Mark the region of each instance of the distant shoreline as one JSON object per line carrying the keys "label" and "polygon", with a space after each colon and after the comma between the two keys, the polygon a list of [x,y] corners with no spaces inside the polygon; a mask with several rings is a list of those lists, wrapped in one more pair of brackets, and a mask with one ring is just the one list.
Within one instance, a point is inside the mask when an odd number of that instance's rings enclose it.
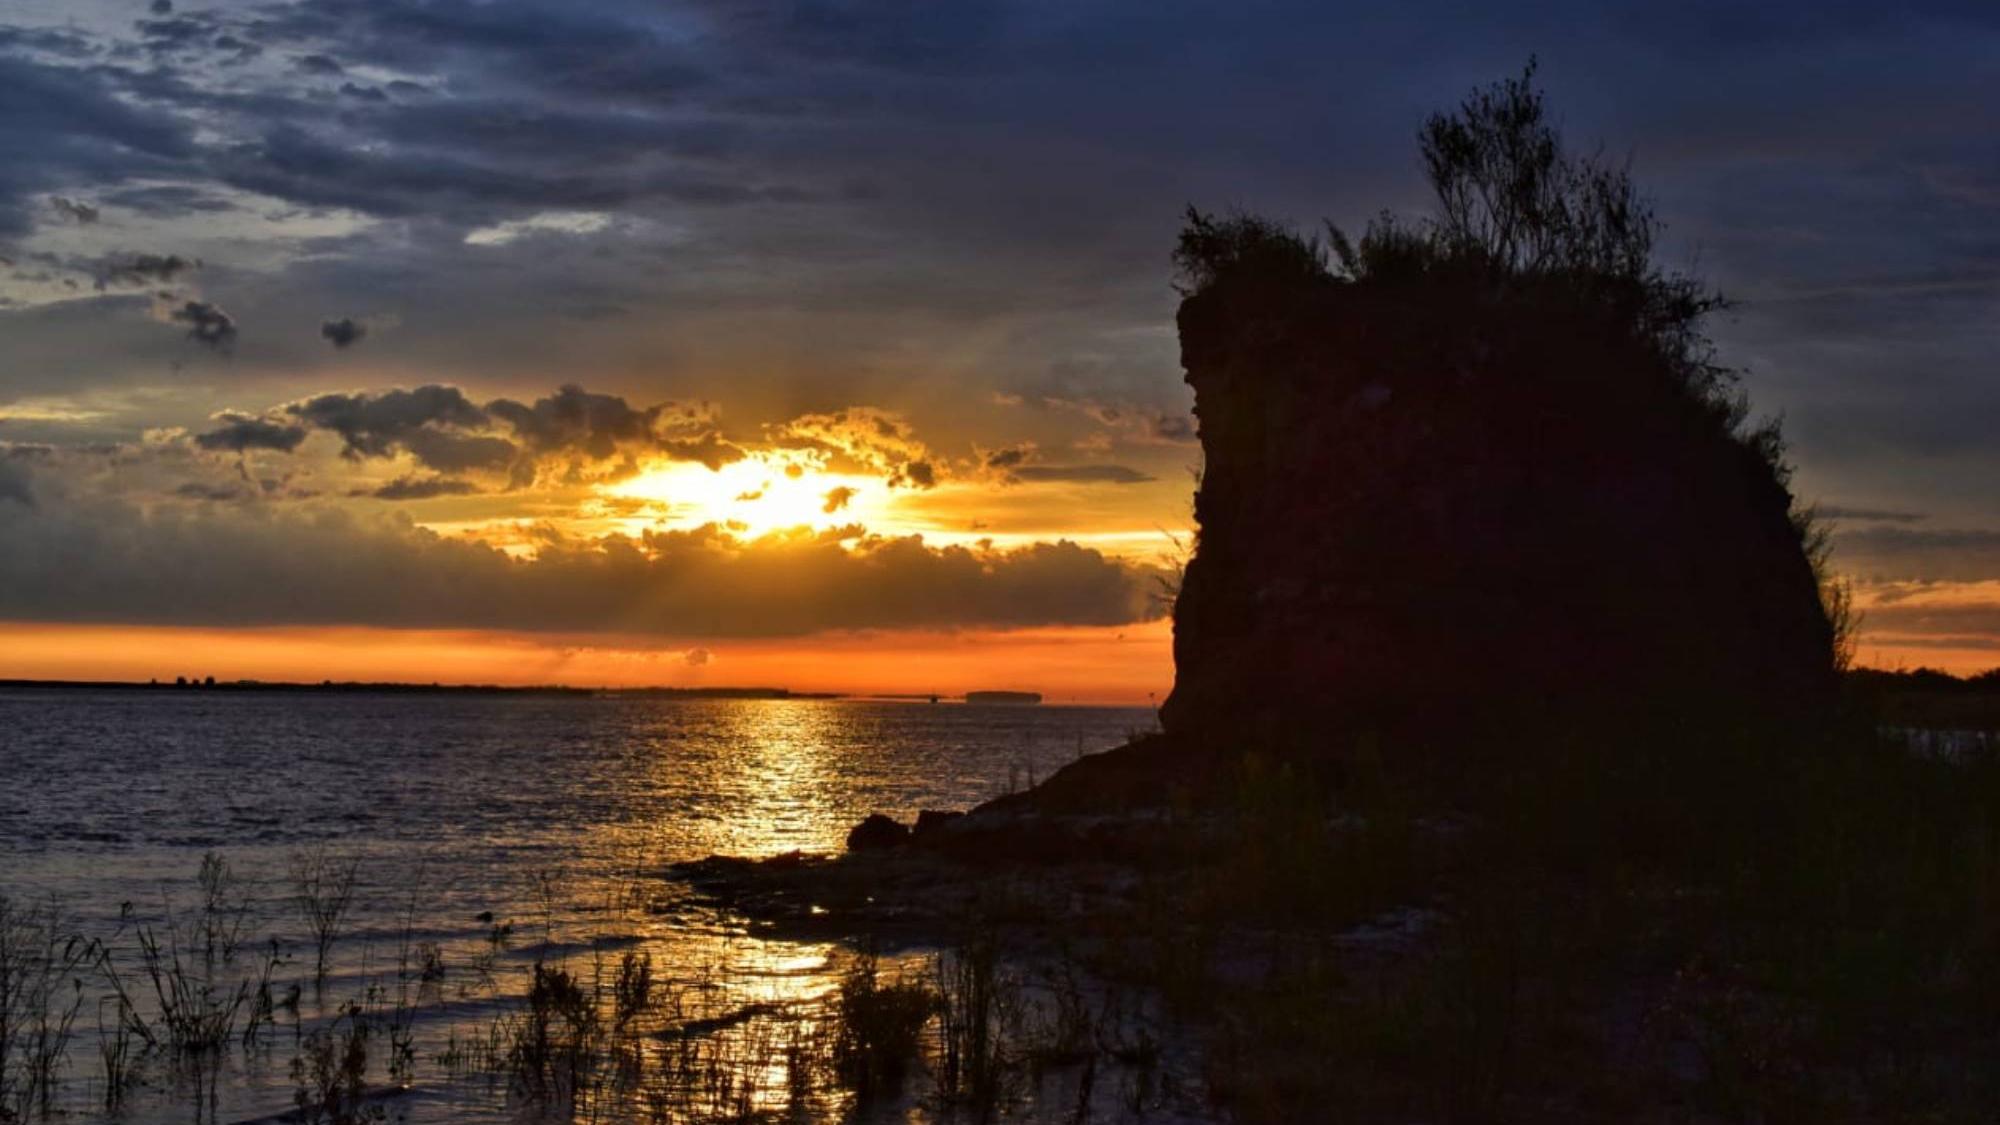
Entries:
{"label": "distant shoreline", "polygon": [[766,686],[674,687],[592,687],[561,685],[521,685],[343,681],[302,682],[245,680],[187,682],[0,678],[0,691],[94,692],[189,694],[216,693],[492,696],[593,698],[602,697],[680,700],[837,700],[994,705],[989,696],[1021,696],[1021,701],[1001,701],[1020,706],[1032,695],[1034,706],[1068,705],[1136,707],[1140,704],[1046,701],[1039,693],[975,691],[963,693],[894,693],[802,691]]}
{"label": "distant shoreline", "polygon": [[267,681],[163,682],[14,679],[0,679],[0,690],[97,691],[165,692],[174,694],[223,692],[246,693],[396,694],[560,696],[583,697],[616,696],[700,699],[828,699],[849,698],[845,692],[799,692],[777,687],[615,687],[599,688],[556,685],[518,685],[332,681],[315,683]]}

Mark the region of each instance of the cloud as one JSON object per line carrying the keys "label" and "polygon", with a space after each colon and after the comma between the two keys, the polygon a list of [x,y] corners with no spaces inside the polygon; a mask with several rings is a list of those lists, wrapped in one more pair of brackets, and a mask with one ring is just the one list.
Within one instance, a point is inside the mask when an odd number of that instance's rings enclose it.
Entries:
{"label": "cloud", "polygon": [[230,502],[249,498],[258,495],[257,491],[240,483],[216,484],[205,482],[186,482],[172,490],[175,496],[185,499],[209,502]]}
{"label": "cloud", "polygon": [[666,403],[636,409],[621,397],[590,392],[571,384],[530,404],[504,398],[478,405],[456,387],[429,383],[412,389],[327,393],[286,404],[278,410],[308,426],[334,432],[342,438],[342,456],[352,461],[408,455],[425,467],[442,474],[485,473],[504,475],[515,488],[532,484],[545,473],[564,484],[617,478],[637,471],[644,456],[697,462],[714,469],[742,458],[745,452],[716,432],[705,413]]}
{"label": "cloud", "polygon": [[168,314],[171,320],[189,325],[188,338],[215,349],[225,351],[232,347],[238,335],[236,324],[232,317],[218,305],[207,301],[188,300]]}
{"label": "cloud", "polygon": [[443,473],[481,472],[496,473],[511,472],[521,465],[519,447],[504,438],[483,434],[464,434],[438,429],[413,430],[401,439],[402,446],[421,464]]}
{"label": "cloud", "polygon": [[99,74],[80,66],[15,56],[0,49],[0,87],[9,95],[0,101],[0,146],[9,156],[0,167],[0,237],[24,234],[34,225],[38,196],[81,183],[100,185],[151,174],[169,174],[186,169],[196,153],[190,126],[168,111],[121,98]]}
{"label": "cloud", "polygon": [[837,486],[827,491],[824,495],[824,504],[821,510],[826,514],[834,514],[848,507],[852,499],[858,493],[855,488],[847,486]]}
{"label": "cloud", "polygon": [[1012,471],[1012,476],[1020,481],[1041,483],[1046,482],[1131,484],[1151,482],[1157,478],[1124,465],[1110,464],[1087,465],[1032,465],[1019,467]]}
{"label": "cloud", "polygon": [[350,317],[343,317],[336,320],[324,320],[320,327],[320,335],[337,349],[345,349],[356,343],[367,335],[367,325]]}
{"label": "cloud", "polygon": [[529,405],[503,398],[487,404],[487,411],[508,423],[527,449],[537,453],[580,452],[599,460],[614,456],[622,446],[649,445],[655,436],[653,427],[664,407],[657,406],[642,410],[631,407],[623,398],[589,392],[571,383]]}
{"label": "cloud", "polygon": [[1034,451],[1034,443],[1019,443],[987,452],[982,456],[982,463],[985,468],[1002,472],[1010,471],[1026,463]]}
{"label": "cloud", "polygon": [[460,479],[444,477],[415,478],[401,477],[376,488],[355,493],[379,499],[395,501],[419,500],[476,494],[481,491],[474,483]]}
{"label": "cloud", "polygon": [[104,194],[101,198],[103,203],[132,210],[151,217],[171,217],[194,213],[217,213],[235,210],[237,205],[222,195],[200,187],[184,184],[145,184],[121,188]]}
{"label": "cloud", "polygon": [[[336,432],[343,440],[342,455],[354,460],[386,457],[438,433],[440,428],[480,429],[487,423],[486,413],[455,387],[428,383],[410,390],[396,389],[379,393],[328,393],[291,403],[281,409],[311,426]],[[432,452],[445,452],[450,442],[429,445]]]}
{"label": "cloud", "polygon": [[1946,647],[2000,647],[2000,577],[1965,581],[1914,581],[1864,587],[1860,592],[1864,644]]}
{"label": "cloud", "polygon": [[107,257],[96,262],[92,268],[97,289],[101,291],[110,287],[167,285],[175,282],[183,275],[199,268],[201,263],[173,254],[140,253]]}
{"label": "cloud", "polygon": [[139,506],[73,495],[34,509],[0,503],[0,618],[218,625],[324,624],[613,632],[685,637],[799,636],[831,630],[1124,624],[1158,617],[1149,571],[1070,542],[1044,543],[1012,550],[928,546],[918,538],[870,537],[851,528],[829,533],[792,532],[744,540],[714,527],[582,540],[549,533],[533,558],[517,559],[481,542],[437,536],[396,515],[371,516],[335,507],[274,508],[263,505]]}
{"label": "cloud", "polygon": [[674,459],[699,463],[711,470],[716,470],[727,464],[743,459],[747,454],[742,448],[726,440],[718,433],[711,431],[695,439],[663,438],[657,442],[656,449]]}
{"label": "cloud", "polygon": [[770,440],[779,447],[815,455],[824,467],[837,472],[878,474],[887,478],[890,487],[932,488],[938,481],[938,462],[901,413],[870,406],[857,406],[826,413],[805,414],[770,429]]}
{"label": "cloud", "polygon": [[223,425],[198,435],[192,440],[203,450],[241,453],[255,449],[288,453],[298,448],[307,436],[306,427],[294,423],[231,411],[225,411],[214,416]]}
{"label": "cloud", "polygon": [[[484,408],[493,418],[505,423],[532,456],[570,460],[571,474],[580,478],[603,475],[596,466],[619,459],[618,471],[637,471],[637,455],[652,454],[701,463],[712,469],[741,459],[745,452],[708,427],[706,416],[663,403],[636,409],[621,397],[591,392],[572,384],[529,404],[503,398],[492,401]],[[676,433],[691,427],[701,430],[696,433]]]}
{"label": "cloud", "polygon": [[8,455],[12,451],[0,446],[0,502],[10,503],[29,508],[36,506],[32,488],[32,475],[28,467],[18,459]]}
{"label": "cloud", "polygon": [[580,235],[601,232],[611,225],[612,215],[602,212],[544,212],[521,219],[508,221],[468,232],[463,239],[466,244],[478,246],[502,246],[529,235],[546,233]]}
{"label": "cloud", "polygon": [[83,202],[59,195],[53,195],[48,198],[51,209],[60,216],[79,225],[95,224],[101,216],[98,208]]}
{"label": "cloud", "polygon": [[334,76],[344,74],[346,69],[338,60],[323,54],[310,54],[295,58],[295,66],[303,73],[318,76]]}
{"label": "cloud", "polygon": [[978,466],[992,479],[1002,484],[1033,483],[1077,483],[1134,484],[1151,482],[1157,478],[1136,469],[1117,464],[1052,465],[1036,463],[1038,451],[1034,442],[1018,442],[998,449],[978,451]]}
{"label": "cloud", "polygon": [[1920,522],[1927,518],[1926,514],[1902,510],[1860,507],[1826,504],[1815,507],[1815,514],[1830,520],[1848,520],[1864,522],[1880,522],[1905,524]]}
{"label": "cloud", "polygon": [[1838,570],[1876,581],[1917,580],[1942,581],[1973,581],[2000,579],[2000,529],[1921,529],[1897,524],[1879,524],[1835,532],[1833,561]]}
{"label": "cloud", "polygon": [[683,662],[690,667],[700,667],[711,663],[713,659],[713,654],[708,648],[697,647],[688,650],[683,656]]}

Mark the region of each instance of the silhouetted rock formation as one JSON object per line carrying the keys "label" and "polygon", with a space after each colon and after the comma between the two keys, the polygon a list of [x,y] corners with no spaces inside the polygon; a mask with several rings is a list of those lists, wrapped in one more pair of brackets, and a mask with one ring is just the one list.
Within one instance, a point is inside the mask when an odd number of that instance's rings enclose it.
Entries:
{"label": "silhouetted rock formation", "polygon": [[1195,389],[1205,467],[1195,506],[1201,534],[1175,609],[1176,687],[1162,714],[1169,732],[1315,724],[1388,725],[1632,709],[1763,715],[1823,706],[1834,694],[1833,638],[1787,491],[1769,455],[1687,388],[1650,347],[1554,286],[1500,292],[1473,279],[1439,275],[1359,280],[1224,273],[1183,302],[1178,318],[1186,380]]}
{"label": "silhouetted rock formation", "polygon": [[1840,587],[1823,585],[1810,518],[1795,509],[1776,425],[1751,426],[1732,373],[1714,363],[1698,325],[1722,300],[1695,280],[1653,264],[1657,222],[1622,168],[1567,155],[1532,84],[1532,68],[1427,121],[1419,138],[1438,213],[1418,222],[1378,219],[1357,243],[1330,228],[1330,247],[1253,216],[1219,220],[1192,211],[1177,254],[1185,297],[1178,319],[1186,379],[1194,389],[1206,466],[1195,504],[1200,536],[1175,606],[1177,685],[1162,714],[1168,732],[1251,730],[1281,737],[1339,728],[1466,734],[1604,720],[1669,718],[1680,728],[1828,713],[1848,624]]}

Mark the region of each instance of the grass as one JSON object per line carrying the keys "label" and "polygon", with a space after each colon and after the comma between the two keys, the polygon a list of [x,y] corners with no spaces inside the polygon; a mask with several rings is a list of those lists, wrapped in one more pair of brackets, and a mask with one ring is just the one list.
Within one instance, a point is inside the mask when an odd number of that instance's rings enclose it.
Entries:
{"label": "grass", "polygon": [[0,894],[0,1120],[26,1120],[32,1115],[47,1115],[83,1000],[80,986],[74,986],[74,975],[90,963],[96,952],[89,942],[66,933],[64,918],[55,903],[27,904]]}
{"label": "grass", "polygon": [[921,979],[885,979],[875,952],[866,949],[854,957],[841,980],[834,1002],[831,1067],[841,1083],[866,1101],[899,1091],[911,1062],[916,1059],[923,1032],[938,1010],[937,996]]}
{"label": "grass", "polygon": [[335,857],[322,842],[294,853],[290,864],[295,901],[315,943],[315,983],[324,983],[328,958],[352,901],[359,861]]}

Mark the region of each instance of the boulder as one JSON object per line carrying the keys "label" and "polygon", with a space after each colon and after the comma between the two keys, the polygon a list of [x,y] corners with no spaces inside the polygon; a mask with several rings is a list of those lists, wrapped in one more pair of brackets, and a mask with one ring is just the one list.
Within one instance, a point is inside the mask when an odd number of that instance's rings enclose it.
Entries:
{"label": "boulder", "polygon": [[888,816],[879,813],[869,815],[849,831],[846,840],[846,849],[851,852],[892,849],[901,846],[909,840],[910,831],[908,827]]}

